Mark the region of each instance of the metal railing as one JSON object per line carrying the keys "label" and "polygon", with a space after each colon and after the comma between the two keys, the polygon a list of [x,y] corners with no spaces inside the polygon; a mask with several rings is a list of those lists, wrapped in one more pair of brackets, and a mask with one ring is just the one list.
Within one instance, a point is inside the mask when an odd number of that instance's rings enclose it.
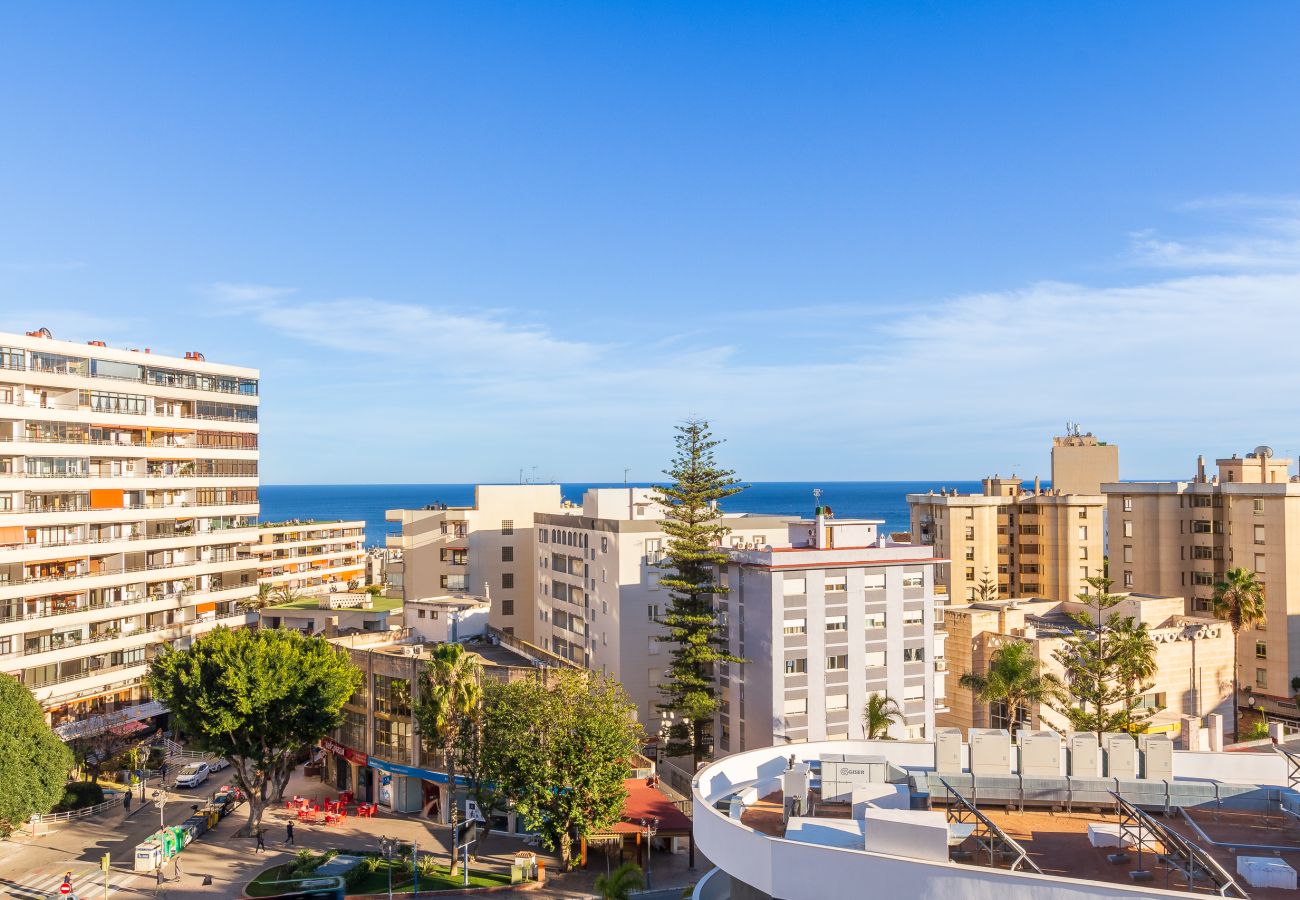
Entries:
{"label": "metal railing", "polygon": [[72,811],[59,813],[38,814],[33,817],[33,824],[47,825],[64,823],[94,816],[114,808],[122,804],[122,795],[118,794],[113,798],[96,805]]}
{"label": "metal railing", "polygon": [[996,864],[998,856],[1011,856],[1010,871],[1017,871],[1023,864],[1038,874],[1043,874],[1041,870],[1017,841],[1009,836],[945,780],[941,778],[940,782],[948,793],[949,804],[946,813],[948,823],[974,825],[971,836],[988,854],[990,867]]}
{"label": "metal railing", "polygon": [[97,538],[90,537],[50,541],[33,541],[11,544],[0,544],[0,548],[5,550],[38,548],[42,549],[107,544],[146,540],[166,540],[179,538],[200,537],[221,531],[234,530],[250,530],[256,528],[253,523],[238,525],[215,525],[204,531],[193,531],[183,532],[179,531]]}

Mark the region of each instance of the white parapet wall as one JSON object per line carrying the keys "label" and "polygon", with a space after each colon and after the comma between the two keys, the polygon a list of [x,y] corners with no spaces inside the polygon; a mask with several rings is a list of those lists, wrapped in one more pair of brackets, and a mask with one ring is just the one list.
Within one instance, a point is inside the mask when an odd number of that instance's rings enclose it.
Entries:
{"label": "white parapet wall", "polygon": [[[926,742],[827,741],[748,751],[722,758],[701,770],[693,781],[694,837],[702,853],[722,871],[710,880],[714,891],[719,891],[723,873],[769,896],[789,900],[817,900],[858,894],[869,884],[872,895],[973,900],[1132,900],[1139,897],[1186,897],[1185,892],[1002,870],[950,862],[910,859],[895,855],[800,843],[757,832],[715,805],[739,793],[747,803],[778,790],[792,750],[800,760],[818,759],[822,754],[881,755],[897,768],[933,771],[935,759],[934,744]],[[1287,761],[1273,753],[1221,753],[1176,751],[1173,760],[1174,778],[1286,787]]]}

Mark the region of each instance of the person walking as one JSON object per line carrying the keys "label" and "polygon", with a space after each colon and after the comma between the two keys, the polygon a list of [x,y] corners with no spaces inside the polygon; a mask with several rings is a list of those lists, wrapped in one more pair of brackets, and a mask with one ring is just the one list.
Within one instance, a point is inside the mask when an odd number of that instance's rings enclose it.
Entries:
{"label": "person walking", "polygon": [[286,846],[290,845],[294,845],[296,846],[294,838],[294,822],[291,820],[286,823],[286,840],[285,842]]}
{"label": "person walking", "polygon": [[265,829],[258,827],[256,834],[256,846],[255,853],[264,853],[266,848],[265,847],[264,833]]}
{"label": "person walking", "polygon": [[173,880],[178,881],[181,879],[182,873],[179,854],[175,857],[174,864],[174,876]]}
{"label": "person walking", "polygon": [[124,794],[123,801],[124,812],[129,813],[130,811],[132,800],[132,795],[128,787],[128,791]]}

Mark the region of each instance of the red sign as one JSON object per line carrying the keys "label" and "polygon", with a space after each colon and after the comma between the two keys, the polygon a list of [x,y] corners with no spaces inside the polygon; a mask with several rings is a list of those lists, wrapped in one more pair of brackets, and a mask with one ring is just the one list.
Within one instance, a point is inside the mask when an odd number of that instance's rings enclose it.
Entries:
{"label": "red sign", "polygon": [[320,740],[320,745],[323,749],[327,750],[336,755],[341,756],[346,756],[346,749],[341,745],[328,738],[324,738]]}
{"label": "red sign", "polygon": [[350,748],[345,747],[330,739],[326,738],[320,740],[320,746],[324,749],[338,756],[342,756],[351,762],[363,767],[367,766],[369,761],[367,754],[356,751]]}
{"label": "red sign", "polygon": [[71,893],[71,884],[66,881],[62,883],[59,889],[60,894],[66,895]]}

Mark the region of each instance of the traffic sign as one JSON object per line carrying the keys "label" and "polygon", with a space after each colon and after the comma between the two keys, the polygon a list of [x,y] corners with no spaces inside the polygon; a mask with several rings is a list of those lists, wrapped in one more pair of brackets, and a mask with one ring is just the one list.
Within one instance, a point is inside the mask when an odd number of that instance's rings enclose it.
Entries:
{"label": "traffic sign", "polygon": [[71,884],[66,881],[60,885],[59,892],[62,895],[69,895],[71,892]]}

